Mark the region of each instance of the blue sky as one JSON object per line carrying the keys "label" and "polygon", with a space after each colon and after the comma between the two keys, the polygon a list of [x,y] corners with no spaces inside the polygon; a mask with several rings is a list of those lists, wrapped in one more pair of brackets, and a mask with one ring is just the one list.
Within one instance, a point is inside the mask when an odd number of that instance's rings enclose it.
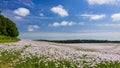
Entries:
{"label": "blue sky", "polygon": [[26,39],[47,39],[52,40],[71,39],[97,39],[116,40],[120,40],[120,9],[119,9],[120,7],[119,2],[120,4],[120,0],[74,0],[76,1],[70,0],[0,0],[0,9],[2,10],[2,14],[15,22],[18,28],[20,33],[19,38]]}

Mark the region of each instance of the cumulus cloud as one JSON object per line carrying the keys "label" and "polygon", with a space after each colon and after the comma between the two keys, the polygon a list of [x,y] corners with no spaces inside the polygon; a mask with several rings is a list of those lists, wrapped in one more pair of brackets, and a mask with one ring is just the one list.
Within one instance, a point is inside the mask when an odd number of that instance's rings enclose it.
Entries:
{"label": "cumulus cloud", "polygon": [[29,25],[28,27],[28,31],[31,32],[36,30],[40,27],[37,25]]}
{"label": "cumulus cloud", "polygon": [[111,16],[111,17],[113,21],[120,21],[120,13],[116,13]]}
{"label": "cumulus cloud", "polygon": [[14,9],[14,13],[20,16],[26,16],[30,14],[30,13],[29,9],[25,8],[19,8],[15,10]]}
{"label": "cumulus cloud", "polygon": [[61,16],[61,17],[65,17],[69,15],[67,11],[64,9],[62,5],[57,5],[59,6],[56,6],[52,8],[51,7],[51,11]]}
{"label": "cumulus cloud", "polygon": [[99,15],[93,14],[81,14],[83,15],[79,15],[81,16],[89,18],[91,20],[99,20],[105,18],[106,15],[104,14]]}
{"label": "cumulus cloud", "polygon": [[54,22],[53,24],[49,24],[49,26],[57,27],[60,26],[71,26],[77,23],[74,22],[62,21],[63,22],[58,23],[60,22]]}
{"label": "cumulus cloud", "polygon": [[87,2],[91,5],[97,5],[110,4],[119,4],[120,2],[120,0],[87,0]]}
{"label": "cumulus cloud", "polygon": [[56,27],[61,25],[57,22],[54,22],[51,26]]}

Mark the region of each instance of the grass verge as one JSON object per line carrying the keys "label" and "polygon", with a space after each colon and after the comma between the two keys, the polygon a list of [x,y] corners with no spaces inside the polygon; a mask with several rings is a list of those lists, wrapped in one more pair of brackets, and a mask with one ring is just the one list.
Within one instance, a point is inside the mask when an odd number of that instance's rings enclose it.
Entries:
{"label": "grass verge", "polygon": [[5,43],[12,42],[16,42],[20,40],[20,39],[13,37],[6,36],[2,35],[0,35],[0,43]]}

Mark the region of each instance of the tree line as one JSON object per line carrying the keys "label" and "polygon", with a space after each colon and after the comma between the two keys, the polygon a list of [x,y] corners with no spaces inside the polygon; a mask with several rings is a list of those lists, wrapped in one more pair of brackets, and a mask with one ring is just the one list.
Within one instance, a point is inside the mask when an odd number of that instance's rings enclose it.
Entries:
{"label": "tree line", "polygon": [[35,40],[38,41],[44,41],[49,42],[62,43],[120,43],[120,41],[115,41],[103,40]]}

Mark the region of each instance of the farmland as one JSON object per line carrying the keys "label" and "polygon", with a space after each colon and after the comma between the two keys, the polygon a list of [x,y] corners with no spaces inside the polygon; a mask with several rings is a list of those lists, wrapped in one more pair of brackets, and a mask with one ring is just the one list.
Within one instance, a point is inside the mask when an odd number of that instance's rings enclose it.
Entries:
{"label": "farmland", "polygon": [[120,68],[120,44],[116,43],[82,43],[66,44],[56,43],[40,41],[39,42],[37,41],[25,40],[21,40],[21,41],[14,43],[0,43],[0,68]]}

